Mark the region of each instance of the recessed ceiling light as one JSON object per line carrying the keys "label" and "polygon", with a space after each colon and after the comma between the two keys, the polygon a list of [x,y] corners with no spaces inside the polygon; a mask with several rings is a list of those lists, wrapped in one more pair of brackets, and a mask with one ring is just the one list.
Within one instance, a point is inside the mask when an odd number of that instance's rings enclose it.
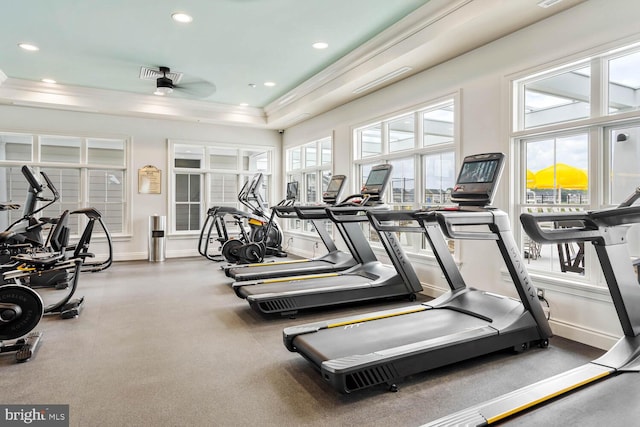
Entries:
{"label": "recessed ceiling light", "polygon": [[193,21],[193,17],[183,12],[176,12],[171,15],[171,16],[174,21],[182,23],[189,23]]}
{"label": "recessed ceiling light", "polygon": [[264,86],[271,87],[275,86],[277,84],[274,82],[268,81],[264,83]]}
{"label": "recessed ceiling light", "polygon": [[245,102],[238,104],[243,107],[245,107],[249,105],[248,103],[243,103]]}
{"label": "recessed ceiling light", "polygon": [[55,84],[56,82],[55,80],[48,78],[45,78],[41,79],[42,82],[51,84]]}
{"label": "recessed ceiling light", "polygon": [[313,44],[312,47],[316,49],[325,49],[328,47],[328,43],[324,42],[317,42]]}
{"label": "recessed ceiling light", "polygon": [[29,43],[19,43],[18,46],[23,49],[29,51],[37,51],[40,49],[37,46]]}

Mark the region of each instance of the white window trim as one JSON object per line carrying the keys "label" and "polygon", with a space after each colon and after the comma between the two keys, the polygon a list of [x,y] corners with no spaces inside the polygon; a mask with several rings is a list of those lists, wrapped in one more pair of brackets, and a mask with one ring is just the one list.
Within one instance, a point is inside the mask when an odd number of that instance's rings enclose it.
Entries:
{"label": "white window trim", "polygon": [[[0,160],[0,166],[13,166],[20,167],[25,164],[35,168],[59,168],[80,170],[80,204],[84,207],[89,207],[88,196],[88,183],[87,173],[89,169],[96,170],[117,169],[123,171],[127,181],[123,185],[125,208],[124,206],[122,232],[117,233],[109,230],[113,241],[124,241],[132,238],[132,214],[133,194],[131,182],[136,178],[132,172],[132,138],[126,135],[116,134],[102,134],[63,132],[54,132],[42,130],[36,130],[29,132],[12,129],[1,129],[2,134],[26,135],[32,137],[32,146],[31,161],[13,160]],[[41,137],[81,138],[80,157],[80,164],[73,162],[66,163],[58,162],[40,162],[40,141]],[[123,140],[124,144],[124,164],[120,167],[112,165],[88,164],[88,141],[91,139]],[[106,241],[106,237],[96,236],[91,238],[99,242]]]}
{"label": "white window trim", "polygon": [[[268,170],[262,172],[270,180],[268,200],[274,200],[275,194],[274,163],[276,148],[272,146],[248,145],[240,147],[236,144],[213,141],[198,141],[178,139],[167,139],[167,168],[168,172],[167,183],[166,202],[169,207],[168,230],[168,237],[175,238],[185,238],[199,235],[200,230],[175,230],[176,207],[175,198],[176,173],[195,174],[200,174],[201,180],[200,225],[201,226],[207,211],[213,203],[210,199],[210,181],[208,177],[212,174],[233,174],[238,176],[238,189],[240,189],[243,180],[251,177],[255,172],[242,169],[242,157],[238,156],[236,169],[210,169],[209,156],[210,149],[216,148],[228,150],[235,150],[239,153],[243,151],[260,151],[268,153]],[[203,165],[199,168],[174,168],[175,145],[191,146],[204,149]]]}
{"label": "white window trim", "polygon": [[[300,175],[299,190],[299,198],[298,202],[302,204],[317,203],[322,203],[322,196],[323,188],[322,175],[327,172],[333,175],[334,153],[334,136],[332,131],[330,134],[298,144],[294,144],[287,147],[283,151],[285,168],[284,181],[288,181],[290,175]],[[306,227],[301,222],[299,228],[292,228],[289,221],[300,221],[295,219],[285,221],[281,221],[284,229],[288,234],[308,237],[318,235],[312,227]],[[316,189],[317,195],[315,201],[310,202],[306,200],[306,187],[304,179],[307,174],[315,174],[316,178]],[[317,149],[316,154],[317,164],[312,166],[305,166],[306,160],[306,152],[305,147],[313,145],[314,143]],[[331,162],[322,164],[322,143],[328,140],[331,145]],[[289,155],[294,150],[300,150],[300,167],[295,169],[290,169],[290,162]]]}
{"label": "white window trim", "polygon": [[[362,184],[359,170],[362,165],[384,163],[391,161],[410,157],[414,159],[415,186],[413,207],[418,208],[421,204],[419,195],[424,193],[424,179],[421,159],[424,155],[448,152],[453,152],[457,163],[461,161],[461,89],[454,92],[441,95],[415,105],[399,110],[350,126],[351,141],[352,169],[351,173],[354,178],[352,185],[359,189]],[[435,110],[453,102],[454,119],[453,128],[453,142],[423,146],[423,121],[418,119],[414,120],[414,149],[401,150],[389,153],[388,123],[394,120],[413,113],[418,118],[425,112]],[[361,144],[358,130],[382,123],[382,145],[381,154],[360,158]],[[429,264],[435,259],[429,249],[426,253],[420,248],[409,248],[403,246],[409,256]],[[461,245],[455,245],[454,258],[459,261],[461,255]],[[385,199],[393,207],[391,190],[386,192]],[[382,247],[379,242],[371,242],[372,247],[376,250]]]}
{"label": "white window trim", "polygon": [[[563,134],[583,132],[589,134],[589,189],[590,205],[585,205],[585,209],[595,209],[609,207],[609,190],[604,178],[609,166],[608,138],[604,131],[608,128],[636,124],[640,121],[640,110],[617,113],[609,113],[608,97],[608,71],[607,62],[618,57],[640,52],[640,41],[635,37],[609,43],[598,47],[518,72],[504,77],[504,84],[508,87],[506,104],[510,113],[508,133],[510,142],[512,163],[510,170],[509,214],[513,224],[520,224],[519,217],[521,209],[524,204],[524,190],[525,186],[520,169],[525,162],[522,140],[542,138],[546,136],[558,137]],[[591,65],[590,108],[590,117],[528,128],[524,128],[523,90],[526,83],[536,80],[543,76],[551,76],[575,68],[580,65]],[[530,272],[541,289],[548,289],[573,295],[586,297],[601,301],[610,301],[606,283],[597,258],[590,244],[585,244],[585,265],[589,270],[584,276],[580,276],[534,270]],[[513,227],[514,237],[522,248],[525,236],[522,227]]]}

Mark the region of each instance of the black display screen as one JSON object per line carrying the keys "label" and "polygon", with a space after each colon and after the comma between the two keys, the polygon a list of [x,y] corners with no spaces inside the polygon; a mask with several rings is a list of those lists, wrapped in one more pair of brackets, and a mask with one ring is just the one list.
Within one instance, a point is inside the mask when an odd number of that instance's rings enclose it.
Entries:
{"label": "black display screen", "polygon": [[295,181],[287,183],[287,199],[297,199],[298,197],[298,181]]}
{"label": "black display screen", "polygon": [[498,160],[487,160],[489,161],[484,161],[464,163],[464,164],[457,182],[459,184],[484,183],[490,183],[495,179],[495,175],[498,165]]}
{"label": "black display screen", "polygon": [[334,193],[339,191],[341,187],[343,180],[341,179],[332,179],[329,183],[328,188],[327,186],[326,192],[330,192]]}
{"label": "black display screen", "polygon": [[388,169],[380,169],[376,170],[372,170],[369,175],[365,184],[365,187],[369,187],[380,186],[383,184],[388,173]]}

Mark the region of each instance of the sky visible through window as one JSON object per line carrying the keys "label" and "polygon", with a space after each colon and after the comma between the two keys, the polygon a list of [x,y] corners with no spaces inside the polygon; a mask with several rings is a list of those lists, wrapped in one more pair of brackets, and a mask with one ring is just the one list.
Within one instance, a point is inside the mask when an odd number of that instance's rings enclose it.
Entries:
{"label": "sky visible through window", "polygon": [[536,141],[532,143],[527,144],[527,168],[534,173],[555,163],[564,163],[573,167],[586,170],[588,169],[588,157],[587,134],[580,134],[555,139],[555,151],[554,148],[554,139]]}

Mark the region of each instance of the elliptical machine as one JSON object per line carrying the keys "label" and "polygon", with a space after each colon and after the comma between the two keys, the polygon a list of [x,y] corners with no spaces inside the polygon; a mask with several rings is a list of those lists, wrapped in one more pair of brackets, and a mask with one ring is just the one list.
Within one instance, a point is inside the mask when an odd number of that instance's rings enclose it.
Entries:
{"label": "elliptical machine", "polygon": [[[9,266],[3,266],[3,283],[13,283],[19,285],[26,285],[33,289],[38,289],[45,304],[43,314],[57,314],[65,319],[77,317],[80,313],[84,301],[84,297],[72,299],[76,292],[83,260],[79,257],[75,258],[69,258],[66,251],[69,239],[69,211],[65,210],[57,220],[55,226],[51,231],[48,241],[48,247],[44,250],[39,252],[23,253],[13,256],[14,264]],[[57,286],[62,282],[66,286]]]}
{"label": "elliptical machine", "polygon": [[[287,255],[280,247],[276,248],[268,246],[269,242],[269,238],[273,237],[272,231],[273,227],[279,227],[274,217],[277,213],[277,208],[284,207],[290,207],[294,205],[298,197],[298,182],[291,182],[287,184],[287,191],[286,198],[277,204],[276,207],[272,207],[270,216],[264,231],[260,228],[256,229],[257,232],[253,235],[254,239],[261,236],[261,240],[254,240],[236,248],[233,255],[238,258],[237,264],[246,264],[261,263],[264,259],[267,253],[280,257],[286,257]],[[277,228],[280,243],[282,241],[281,231]]]}
{"label": "elliptical machine", "polygon": [[[241,263],[252,262],[253,254],[245,256],[243,246],[254,243],[264,245],[264,255],[271,255],[281,257],[288,256],[282,249],[282,232],[272,214],[268,216],[264,207],[265,203],[260,193],[263,177],[263,173],[255,173],[251,180],[245,183],[238,195],[238,201],[248,208],[248,212],[242,211],[235,208],[219,206],[213,207],[208,210],[207,217],[201,230],[198,248],[200,254],[213,261],[220,261],[225,260],[231,263]],[[237,237],[230,237],[226,224],[226,219],[229,215],[233,217],[235,222],[238,226],[240,233]],[[209,246],[216,239],[221,245],[219,255],[211,254]],[[214,238],[214,229],[218,236]],[[257,247],[251,245],[252,251]]]}
{"label": "elliptical machine", "polygon": [[[238,239],[246,243],[250,241],[244,222],[250,215],[246,212],[237,209],[233,207],[221,206],[213,206],[207,212],[207,216],[201,230],[198,247],[199,253],[208,259],[217,262],[224,261],[225,257],[222,253],[222,246],[228,241],[233,238]],[[230,237],[226,219],[230,216],[234,219],[233,223],[239,228],[239,234],[237,237]],[[238,194],[238,200],[247,200],[246,192],[251,181],[246,181]],[[211,252],[209,245],[215,240],[219,243],[218,254]],[[214,228],[216,235],[213,234]]]}
{"label": "elliptical machine", "polygon": [[[43,236],[43,227],[48,224],[52,224],[53,220],[49,218],[36,218],[35,215],[59,200],[60,195],[46,173],[42,172],[41,173],[47,185],[42,185],[28,166],[24,165],[21,169],[23,175],[29,184],[29,188],[23,209],[23,213],[22,217],[12,223],[7,227],[6,231],[0,232],[0,264],[5,264],[9,262],[13,256],[31,249],[44,247],[46,242]],[[44,197],[43,194],[46,188],[51,193],[51,197]],[[17,208],[17,205],[4,205],[5,207],[9,206],[13,209]],[[42,206],[38,207],[38,202],[45,202]]]}
{"label": "elliptical machine", "polygon": [[[25,165],[20,169],[29,186],[22,217],[10,224],[5,231],[0,232],[0,266],[9,263],[13,257],[22,253],[43,250],[48,244],[58,218],[36,217],[38,213],[55,203],[60,197],[58,190],[45,172],[39,172],[46,184],[42,185],[29,166]],[[102,214],[95,208],[89,207],[75,210],[70,215],[84,215],[87,219],[86,225],[78,241],[72,244],[65,243],[66,258],[81,258],[83,262],[82,271],[96,272],[104,270],[112,264],[113,256],[113,245],[111,236],[102,218]],[[97,224],[103,231],[106,239],[108,250],[106,259],[101,259],[94,261],[87,261],[87,258],[95,258],[94,254],[89,251],[92,236]],[[10,204],[4,204],[4,210],[11,210],[18,209],[20,205]],[[45,239],[43,231],[46,226],[50,227],[49,234]],[[51,193],[51,197],[42,197],[45,189]],[[38,207],[39,202],[46,202],[46,203]]]}

